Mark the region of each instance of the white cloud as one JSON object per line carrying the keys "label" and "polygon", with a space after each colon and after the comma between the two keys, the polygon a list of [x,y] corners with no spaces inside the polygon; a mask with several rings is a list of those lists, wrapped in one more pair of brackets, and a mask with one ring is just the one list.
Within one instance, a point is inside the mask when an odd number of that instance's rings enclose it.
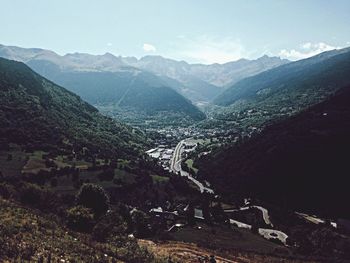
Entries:
{"label": "white cloud", "polygon": [[211,37],[204,35],[199,37],[191,38],[183,37],[178,40],[175,45],[174,52],[171,56],[180,58],[189,61],[199,63],[209,64],[216,63],[224,63],[240,59],[249,55],[245,48],[239,39]]}
{"label": "white cloud", "polygon": [[143,50],[146,52],[154,52],[156,51],[156,47],[150,44],[146,43],[144,43],[143,46]]}
{"label": "white cloud", "polygon": [[113,45],[110,41],[109,43],[108,41],[107,46],[112,46]]}
{"label": "white cloud", "polygon": [[340,47],[333,46],[325,43],[324,42],[314,43],[307,42],[300,45],[299,49],[294,49],[288,50],[284,49],[279,52],[279,56],[292,60],[296,60],[303,59],[313,56],[326,51],[342,48]]}
{"label": "white cloud", "polygon": [[307,50],[311,48],[312,47],[312,43],[308,42],[301,45],[302,48]]}

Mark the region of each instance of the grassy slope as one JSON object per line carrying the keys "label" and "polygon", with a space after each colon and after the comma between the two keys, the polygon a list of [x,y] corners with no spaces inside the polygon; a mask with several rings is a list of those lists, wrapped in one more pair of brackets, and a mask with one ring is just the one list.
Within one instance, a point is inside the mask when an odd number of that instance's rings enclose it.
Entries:
{"label": "grassy slope", "polygon": [[132,240],[126,240],[118,246],[110,243],[100,243],[93,241],[89,235],[75,232],[65,228],[55,217],[51,217],[34,210],[23,207],[9,201],[0,198],[0,262],[10,262],[14,259],[30,260],[30,262],[37,262],[40,257],[43,257],[46,261],[50,255],[52,263],[61,260],[72,262],[111,262],[112,258],[116,262],[161,262],[153,258],[151,254],[147,253],[142,249]]}

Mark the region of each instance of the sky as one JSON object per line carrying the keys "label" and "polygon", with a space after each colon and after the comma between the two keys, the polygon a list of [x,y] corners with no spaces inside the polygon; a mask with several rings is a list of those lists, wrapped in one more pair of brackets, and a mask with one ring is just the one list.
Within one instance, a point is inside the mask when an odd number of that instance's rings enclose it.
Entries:
{"label": "sky", "polygon": [[223,63],[243,58],[254,59],[263,55],[278,56],[292,60],[302,59],[327,50],[350,46],[350,0],[344,0],[227,0],[84,0],[0,0],[0,44],[24,47],[38,47],[52,50],[62,55],[68,53],[81,52],[95,54],[102,54],[109,52],[116,55],[141,57],[147,55],[159,55],[178,60],[184,60],[191,63]]}

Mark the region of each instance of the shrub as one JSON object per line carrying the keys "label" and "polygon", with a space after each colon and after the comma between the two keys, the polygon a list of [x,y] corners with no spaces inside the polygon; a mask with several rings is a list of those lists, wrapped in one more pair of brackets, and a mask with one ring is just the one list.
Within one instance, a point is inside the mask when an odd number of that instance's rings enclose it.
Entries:
{"label": "shrub", "polygon": [[10,199],[9,198],[14,196],[15,194],[16,196],[16,191],[13,186],[6,183],[0,183],[0,196],[1,196],[6,199]]}
{"label": "shrub", "polygon": [[23,204],[34,205],[38,205],[41,201],[41,195],[43,190],[38,186],[33,184],[28,184],[24,186],[21,192],[20,199]]}
{"label": "shrub", "polygon": [[38,208],[43,211],[53,211],[58,208],[62,205],[60,200],[58,196],[55,195],[55,193],[47,189],[44,189],[35,184],[25,183],[19,191],[20,195],[20,200],[23,204]]}
{"label": "shrub", "polygon": [[58,182],[57,178],[52,178],[50,181],[51,188],[52,187],[57,187],[58,183]]}
{"label": "shrub", "polygon": [[85,207],[90,208],[91,208],[95,216],[95,217],[99,217],[105,214],[108,209],[109,205],[109,198],[103,188],[97,185],[91,184],[83,184],[76,196],[76,203]]}
{"label": "shrub", "polygon": [[144,237],[148,235],[150,231],[149,227],[148,226],[148,220],[147,215],[143,212],[139,210],[137,210],[133,212],[132,216],[132,220],[134,225],[135,235],[138,237]]}
{"label": "shrub", "polygon": [[110,240],[114,238],[117,238],[122,235],[125,235],[127,230],[127,225],[126,223],[120,215],[115,212],[111,212],[101,218],[99,222],[97,223],[93,229],[92,236],[94,240],[101,242],[105,242]]}
{"label": "shrub", "polygon": [[77,231],[88,232],[91,230],[93,223],[93,213],[91,209],[81,206],[76,206],[67,210],[67,223],[69,227]]}
{"label": "shrub", "polygon": [[103,170],[98,176],[99,180],[102,181],[112,181],[114,177],[114,169],[110,168]]}

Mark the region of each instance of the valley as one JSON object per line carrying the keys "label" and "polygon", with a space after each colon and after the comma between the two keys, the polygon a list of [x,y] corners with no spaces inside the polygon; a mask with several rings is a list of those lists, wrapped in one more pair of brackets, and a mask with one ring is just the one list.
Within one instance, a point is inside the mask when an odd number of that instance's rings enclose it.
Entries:
{"label": "valley", "polygon": [[[47,50],[0,46],[0,55],[23,62],[0,58],[0,210],[3,216],[0,220],[0,241],[7,246],[0,246],[0,259],[38,260],[52,258],[70,262],[149,262],[196,262],[212,255],[220,262],[326,262],[332,259],[350,259],[349,211],[342,201],[348,200],[347,182],[350,116],[349,111],[349,49],[334,50],[303,60],[293,62],[267,57],[209,66],[188,64],[159,57],[146,57],[138,60],[116,57],[112,54],[96,55],[74,53],[62,56]],[[207,90],[221,83],[221,95],[203,92],[204,99],[195,94],[204,83]],[[76,247],[86,255],[81,256],[69,248],[78,240],[84,241]],[[190,96],[181,91],[182,84],[192,91]],[[49,238],[50,245],[45,247],[40,238]],[[10,250],[18,238],[22,246]],[[214,76],[224,72],[228,73],[222,78]],[[237,67],[244,72],[238,75]]]}

